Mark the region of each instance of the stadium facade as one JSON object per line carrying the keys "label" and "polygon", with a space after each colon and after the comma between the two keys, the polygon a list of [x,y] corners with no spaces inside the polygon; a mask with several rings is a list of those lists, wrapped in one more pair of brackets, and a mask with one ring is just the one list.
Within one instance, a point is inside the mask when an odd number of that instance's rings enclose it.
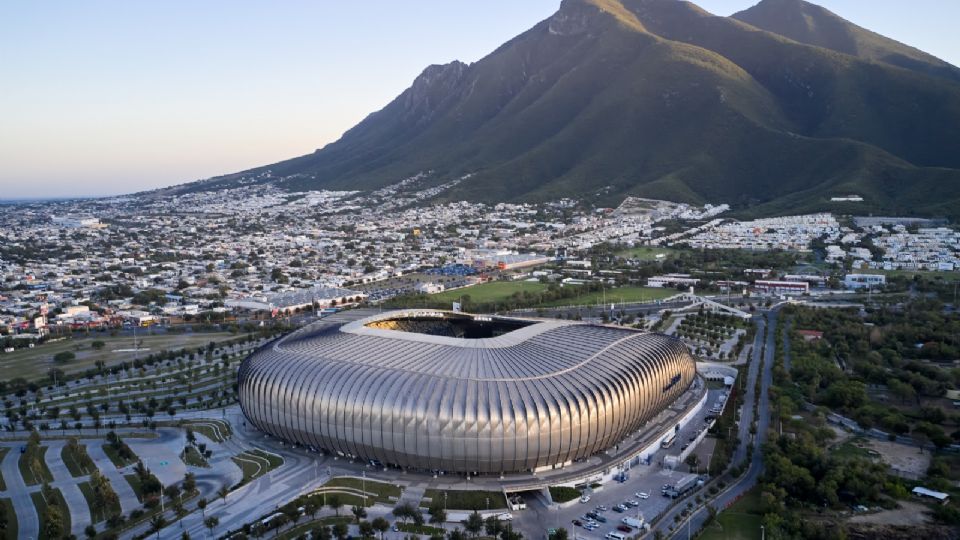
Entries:
{"label": "stadium facade", "polygon": [[239,399],[244,413],[252,424],[275,437],[338,454],[416,470],[499,474],[535,470],[585,458],[619,444],[672,404],[692,383],[696,374],[695,361],[683,343],[666,336],[622,328],[561,321],[479,316],[432,310],[406,310],[372,315],[368,312],[343,312],[279,339],[246,358],[239,371]]}

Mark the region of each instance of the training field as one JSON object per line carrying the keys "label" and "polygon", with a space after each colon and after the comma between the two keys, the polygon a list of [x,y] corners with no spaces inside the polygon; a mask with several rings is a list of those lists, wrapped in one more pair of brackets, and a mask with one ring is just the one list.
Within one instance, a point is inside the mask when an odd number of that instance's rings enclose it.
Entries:
{"label": "training field", "polygon": [[[12,353],[0,353],[0,379],[5,380],[21,377],[30,380],[44,378],[51,367],[56,367],[68,374],[83,371],[94,366],[98,360],[103,360],[108,366],[163,350],[174,350],[204,346],[211,341],[218,342],[238,337],[228,332],[167,333],[151,335],[145,330],[138,332],[137,339],[141,349],[138,354],[133,351],[134,344],[132,335],[112,336],[91,331],[90,338],[79,332],[74,338],[40,345],[32,349],[19,349]],[[53,360],[55,354],[69,350],[76,355],[75,359],[66,363],[58,363]],[[92,343],[97,340],[105,342],[105,346],[99,351],[93,348]],[[114,352],[125,349],[129,350],[125,352]]]}
{"label": "training field", "polygon": [[[609,304],[648,302],[659,300],[678,294],[675,289],[642,287],[627,287],[613,288],[602,291],[589,292],[581,295],[533,304],[529,307],[586,306],[594,306],[605,302]],[[430,296],[431,300],[438,302],[456,302],[465,296],[469,296],[472,303],[476,304],[502,302],[507,301],[515,292],[541,293],[547,289],[547,285],[537,282],[518,281],[514,282],[497,281],[435,294]],[[576,288],[575,284],[567,287]]]}

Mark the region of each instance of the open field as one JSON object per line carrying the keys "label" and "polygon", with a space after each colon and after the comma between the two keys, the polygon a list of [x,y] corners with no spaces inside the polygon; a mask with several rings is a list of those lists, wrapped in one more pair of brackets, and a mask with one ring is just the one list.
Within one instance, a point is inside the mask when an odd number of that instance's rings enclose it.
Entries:
{"label": "open field", "polygon": [[[141,351],[113,352],[117,350],[133,349],[133,337],[129,335],[111,337],[108,333],[91,332],[88,337],[79,337],[48,343],[33,348],[20,349],[14,352],[0,355],[0,379],[8,380],[20,377],[29,380],[35,380],[45,378],[49,369],[55,367],[68,374],[80,372],[95,366],[98,360],[104,361],[107,366],[144,357],[159,350],[176,350],[184,348],[197,348],[212,341],[217,342],[238,337],[228,332],[194,333],[166,333],[151,336],[145,328],[142,334],[138,332],[137,339],[140,344]],[[68,363],[58,363],[53,360],[55,354],[66,351],[73,352],[77,357]],[[92,343],[97,340],[105,342],[105,346],[99,352],[92,347]]]}
{"label": "open field", "polygon": [[[667,248],[647,247],[637,247],[616,252],[617,256],[645,261],[663,260],[671,256],[676,253],[676,250]],[[662,255],[662,257],[658,257],[658,255]]]}
{"label": "open field", "polygon": [[865,269],[861,270],[855,270],[856,273],[865,274],[870,274],[885,275],[889,277],[894,277],[901,276],[910,279],[918,275],[930,278],[935,278],[940,277],[947,281],[955,281],[960,280],[960,271],[944,271],[914,270],[893,270],[871,269]]}
{"label": "open field", "polygon": [[718,515],[716,520],[705,528],[702,534],[698,537],[702,540],[761,540],[760,526],[762,521],[762,517],[757,510],[760,506],[759,490],[755,488],[746,493],[742,498]]}
{"label": "open field", "polygon": [[538,282],[518,281],[493,281],[469,287],[446,291],[432,295],[430,295],[430,299],[437,302],[452,302],[459,301],[464,296],[469,296],[472,303],[491,303],[504,301],[517,292],[528,292],[533,294],[542,292],[547,289],[547,285]]}

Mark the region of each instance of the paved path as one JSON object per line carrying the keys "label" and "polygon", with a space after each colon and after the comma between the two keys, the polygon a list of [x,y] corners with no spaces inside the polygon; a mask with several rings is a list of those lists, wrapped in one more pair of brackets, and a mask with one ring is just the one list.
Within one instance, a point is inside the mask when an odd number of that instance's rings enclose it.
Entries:
{"label": "paved path", "polygon": [[77,485],[80,482],[86,481],[87,477],[73,477],[62,459],[62,451],[66,444],[66,440],[50,440],[43,443],[48,447],[45,456],[45,462],[53,477],[53,481],[50,485],[60,490],[67,505],[71,521],[71,533],[79,537],[84,536],[84,529],[91,524],[91,517],[88,503]]}
{"label": "paved path", "polygon": [[39,520],[28,489],[19,473],[18,462],[21,455],[18,447],[14,446],[7,454],[0,465],[7,490],[2,496],[11,498],[14,508],[18,524],[18,536],[22,539],[37,539],[39,534]]}
{"label": "paved path", "polygon": [[121,508],[122,512],[127,516],[133,510],[141,506],[132,488],[123,476],[122,472],[118,470],[104,452],[101,444],[87,444],[87,450],[88,454],[98,467],[102,475],[109,480],[114,491],[120,500]]}

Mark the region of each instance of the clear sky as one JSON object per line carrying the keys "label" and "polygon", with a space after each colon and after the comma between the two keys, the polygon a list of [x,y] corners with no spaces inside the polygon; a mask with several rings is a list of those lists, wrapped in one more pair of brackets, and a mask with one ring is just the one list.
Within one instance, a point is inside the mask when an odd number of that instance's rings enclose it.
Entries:
{"label": "clear sky", "polygon": [[[407,87],[426,65],[454,60],[473,62],[554,12],[560,0],[367,0],[362,2],[209,0],[105,1],[44,0],[0,2],[0,198],[120,194],[215,176],[308,153],[332,141],[371,112],[382,107]],[[857,23],[960,65],[960,41],[955,26],[960,17],[960,2],[953,0],[819,0],[820,4]],[[717,15],[727,15],[750,6],[754,0],[702,0],[696,3]]]}

